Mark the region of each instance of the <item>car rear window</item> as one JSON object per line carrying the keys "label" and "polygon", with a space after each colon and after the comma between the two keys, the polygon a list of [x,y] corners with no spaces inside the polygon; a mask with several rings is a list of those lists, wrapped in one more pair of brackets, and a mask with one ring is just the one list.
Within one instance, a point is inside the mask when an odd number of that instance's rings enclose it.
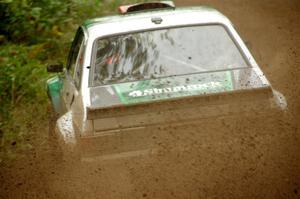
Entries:
{"label": "car rear window", "polygon": [[132,81],[165,77],[213,71],[226,70],[247,67],[247,64],[237,47],[223,26],[219,25],[207,25],[203,26],[182,27],[127,34],[98,39],[95,44],[92,80],[92,86],[111,84]]}

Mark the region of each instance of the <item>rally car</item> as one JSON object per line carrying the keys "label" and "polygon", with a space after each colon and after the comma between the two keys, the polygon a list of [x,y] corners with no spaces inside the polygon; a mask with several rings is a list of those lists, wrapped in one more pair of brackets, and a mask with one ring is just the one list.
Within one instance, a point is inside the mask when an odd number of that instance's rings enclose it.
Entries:
{"label": "rally car", "polygon": [[48,72],[63,72],[47,81],[48,93],[55,111],[59,114],[55,130],[63,144],[69,148],[79,148],[84,151],[83,145],[89,146],[88,150],[106,154],[113,152],[133,151],[148,146],[152,134],[144,129],[149,126],[170,124],[229,114],[234,114],[247,110],[259,110],[272,107],[278,100],[273,89],[247,48],[228,19],[215,9],[207,6],[183,8],[176,8],[173,3],[164,1],[121,6],[119,15],[99,18],[89,20],[79,27],[71,47],[65,69],[61,64],[48,65]]}

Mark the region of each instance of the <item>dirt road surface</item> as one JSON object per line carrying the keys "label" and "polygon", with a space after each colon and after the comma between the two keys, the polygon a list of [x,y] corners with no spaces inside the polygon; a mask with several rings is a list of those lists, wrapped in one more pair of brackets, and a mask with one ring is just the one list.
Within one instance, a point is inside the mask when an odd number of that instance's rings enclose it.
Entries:
{"label": "dirt road surface", "polygon": [[43,125],[38,133],[34,134],[30,140],[33,148],[23,155],[11,165],[1,166],[0,175],[0,198],[73,198],[213,198],[300,198],[300,47],[300,0],[210,0],[203,1],[189,0],[181,1],[177,0],[176,5],[197,5],[204,4],[213,6],[229,17],[275,89],[279,91],[287,98],[288,109],[284,114],[261,113],[246,114],[241,116],[221,117],[214,120],[203,120],[181,127],[159,128],[155,130],[164,132],[163,136],[156,141],[160,149],[153,154],[111,159],[97,161],[85,161],[79,162],[63,160],[58,146],[48,132],[49,127]]}

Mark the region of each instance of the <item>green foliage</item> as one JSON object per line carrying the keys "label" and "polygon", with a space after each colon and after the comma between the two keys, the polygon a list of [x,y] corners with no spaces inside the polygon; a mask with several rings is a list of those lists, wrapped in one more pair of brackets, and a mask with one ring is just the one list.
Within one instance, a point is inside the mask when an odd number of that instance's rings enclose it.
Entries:
{"label": "green foliage", "polygon": [[27,46],[11,44],[7,44],[0,47],[0,104],[1,102],[0,111],[0,154],[2,157],[4,152],[8,157],[14,157],[13,149],[23,149],[31,146],[22,141],[28,136],[32,129],[33,123],[38,121],[41,118],[45,118],[45,114],[47,109],[47,96],[45,90],[45,81],[48,77],[44,65],[37,59],[42,56],[44,50],[42,45]]}
{"label": "green foliage", "polygon": [[110,14],[116,11],[117,6],[128,1],[114,0],[107,1],[95,0],[66,0],[64,1],[58,0],[0,0],[0,8],[4,11],[2,23],[0,21],[1,32],[4,32],[10,41],[24,42],[32,44],[48,41],[59,38],[66,32],[73,32],[79,24],[81,24],[85,19]]}
{"label": "green foliage", "polygon": [[[9,40],[16,42],[16,41],[21,42],[19,41],[25,42],[30,44],[37,43],[42,41],[47,40],[47,37],[55,36],[56,33],[58,37],[60,33],[54,26],[58,27],[58,26],[63,24],[67,19],[68,6],[68,2],[64,6],[64,2],[56,0],[47,1],[43,0],[36,1],[34,0],[6,0],[6,4],[2,3],[2,6],[5,14],[4,17],[6,24],[2,26]],[[55,34],[50,34],[53,32]],[[54,31],[51,30],[54,29]]]}
{"label": "green foliage", "polygon": [[[44,88],[44,82],[47,76],[48,76],[45,70],[45,68],[37,58],[42,54],[44,50],[42,45],[29,46],[15,45],[10,44],[6,45],[2,45],[0,48],[1,65],[0,70],[0,96],[1,104],[6,104],[13,107],[17,105],[20,102],[30,102],[42,99],[44,99],[44,95],[40,93]],[[0,110],[2,111],[4,107],[2,106]]]}

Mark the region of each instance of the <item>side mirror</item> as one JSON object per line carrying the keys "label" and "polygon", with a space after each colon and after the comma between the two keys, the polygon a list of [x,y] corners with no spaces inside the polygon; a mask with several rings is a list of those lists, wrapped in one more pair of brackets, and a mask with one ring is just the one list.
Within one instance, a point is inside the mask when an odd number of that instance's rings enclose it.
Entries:
{"label": "side mirror", "polygon": [[51,64],[47,65],[47,72],[51,72],[54,73],[59,72],[63,72],[63,64]]}

